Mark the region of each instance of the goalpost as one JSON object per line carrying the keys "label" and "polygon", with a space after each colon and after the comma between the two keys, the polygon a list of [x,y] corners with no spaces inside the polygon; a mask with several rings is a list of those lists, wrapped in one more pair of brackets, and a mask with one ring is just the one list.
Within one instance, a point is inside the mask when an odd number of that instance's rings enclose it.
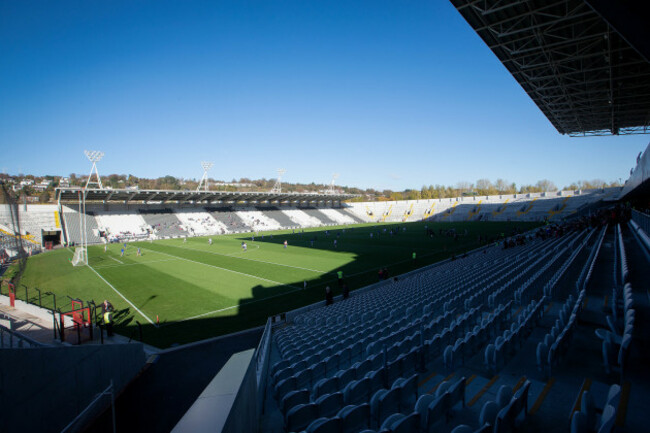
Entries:
{"label": "goalpost", "polygon": [[[79,201],[79,219],[80,241],[78,246],[75,246],[75,250],[72,262],[72,266],[77,266],[88,265],[88,261],[87,246],[88,242],[87,238],[86,197],[86,192],[89,185],[96,184],[101,190],[103,188],[97,167],[97,162],[99,162],[104,155],[104,153],[100,151],[91,151],[85,150],[84,153],[92,164],[91,171],[85,186],[80,189],[78,193]],[[94,173],[96,177],[96,181],[92,181],[93,175]]]}
{"label": "goalpost", "polygon": [[76,247],[74,253],[74,255],[72,259],[72,264],[73,266],[77,266],[88,265],[87,252],[86,248],[82,247]]}
{"label": "goalpost", "polygon": [[87,243],[86,210],[85,196],[86,194],[85,188],[82,188],[79,192],[79,220],[80,240],[79,245],[76,245],[72,261],[72,266],[79,266],[88,265]]}

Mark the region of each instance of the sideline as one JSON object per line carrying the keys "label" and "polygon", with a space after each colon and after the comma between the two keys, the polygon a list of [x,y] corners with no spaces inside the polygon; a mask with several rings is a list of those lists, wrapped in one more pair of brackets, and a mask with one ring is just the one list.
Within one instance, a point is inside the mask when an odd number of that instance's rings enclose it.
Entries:
{"label": "sideline", "polygon": [[94,273],[112,289],[121,297],[152,325],[158,327],[154,322],[139,309],[128,299],[119,291],[112,285],[103,277],[91,266],[87,265]]}
{"label": "sideline", "polygon": [[153,321],[138,308],[118,290],[111,284],[92,267],[88,263],[87,267],[92,271],[106,284],[114,291],[131,306],[143,317],[150,323],[154,326],[159,327]]}

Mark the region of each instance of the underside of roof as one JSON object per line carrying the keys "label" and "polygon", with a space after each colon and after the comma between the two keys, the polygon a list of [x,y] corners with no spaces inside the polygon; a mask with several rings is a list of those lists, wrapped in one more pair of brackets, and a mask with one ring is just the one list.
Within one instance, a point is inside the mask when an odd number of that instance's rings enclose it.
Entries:
{"label": "underside of roof", "polygon": [[56,188],[56,199],[62,202],[78,202],[85,197],[85,201],[92,202],[120,202],[127,203],[131,202],[150,203],[221,203],[296,203],[300,204],[334,202],[341,201],[355,197],[350,194],[287,193],[257,192],[194,191],[160,190],[100,189],[72,188]]}
{"label": "underside of roof", "polygon": [[589,0],[451,0],[451,2],[500,60],[558,131],[571,136],[650,133],[650,68],[649,55],[650,28],[639,4],[645,2]]}

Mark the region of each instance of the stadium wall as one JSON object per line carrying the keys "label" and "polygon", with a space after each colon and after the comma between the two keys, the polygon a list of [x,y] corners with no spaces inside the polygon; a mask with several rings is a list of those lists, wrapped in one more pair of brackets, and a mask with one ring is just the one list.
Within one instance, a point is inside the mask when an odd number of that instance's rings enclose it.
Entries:
{"label": "stadium wall", "polygon": [[112,379],[115,390],[119,392],[142,368],[145,362],[145,355],[141,343],[123,345],[116,344],[106,345],[69,346],[23,349],[0,350],[0,385],[0,405],[3,409],[0,419],[0,432],[59,432],[80,413],[84,410],[94,397],[108,386]]}
{"label": "stadium wall", "polygon": [[203,432],[230,433],[254,433],[258,431],[259,419],[257,397],[256,365],[254,361],[255,349],[251,349],[233,355],[209,384],[174,428],[171,433],[199,433]]}

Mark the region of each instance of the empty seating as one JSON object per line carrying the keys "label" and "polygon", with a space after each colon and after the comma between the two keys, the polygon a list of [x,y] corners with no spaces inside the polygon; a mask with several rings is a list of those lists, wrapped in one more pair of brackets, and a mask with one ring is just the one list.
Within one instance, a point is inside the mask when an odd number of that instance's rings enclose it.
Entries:
{"label": "empty seating", "polygon": [[[435,394],[418,395],[418,373],[426,370],[431,363],[443,361],[452,372],[480,352],[491,370],[498,371],[519,349],[543,316],[547,299],[540,291],[530,290],[520,297],[513,296],[519,286],[542,287],[531,283],[540,277],[541,261],[553,261],[550,273],[557,273],[580,241],[589,236],[590,232],[582,231],[515,249],[494,251],[459,264],[453,263],[409,276],[389,285],[358,294],[327,308],[314,308],[289,318],[288,325],[275,333],[274,340],[283,359],[271,369],[278,404],[285,395],[303,401],[291,391],[310,390],[310,401],[318,410],[307,431],[331,429],[345,430],[411,428],[416,419],[417,430],[432,431],[454,419],[453,414],[465,410],[465,377],[438,384]],[[513,426],[516,420],[527,414],[528,383],[513,395],[509,386],[500,390],[497,401],[486,404],[476,417],[480,430],[489,425],[504,431]],[[548,352],[560,354],[572,335],[565,328],[574,324],[583,299],[571,296],[562,308],[552,335],[544,338],[547,350],[540,346],[539,358],[549,359]],[[523,304],[514,314],[515,304],[525,299]],[[361,414],[367,411],[367,420],[361,421]]]}
{"label": "empty seating", "polygon": [[494,426],[494,432],[508,432],[514,429],[516,420],[519,415],[523,413],[524,418],[528,413],[528,394],[530,386],[530,381],[526,381],[522,387],[512,397],[507,405],[500,410],[497,415]]}

